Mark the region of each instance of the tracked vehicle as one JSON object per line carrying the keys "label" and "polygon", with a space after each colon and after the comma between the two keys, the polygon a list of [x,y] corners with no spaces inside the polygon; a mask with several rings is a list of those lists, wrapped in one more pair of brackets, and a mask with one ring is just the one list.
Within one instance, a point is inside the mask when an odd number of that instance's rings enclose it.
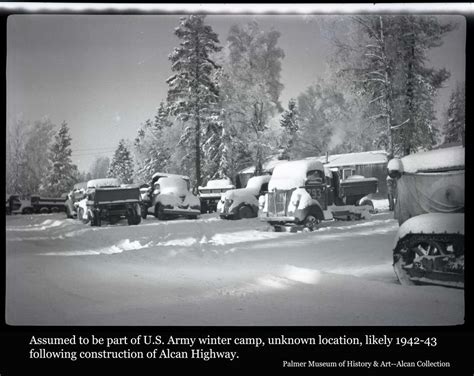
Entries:
{"label": "tracked vehicle", "polygon": [[432,284],[460,288],[464,288],[464,211],[465,151],[463,147],[452,147],[409,155],[400,159],[392,159],[388,165],[389,175],[397,180],[397,197],[394,214],[400,225],[393,247],[393,262],[394,270],[401,284],[407,285],[420,284]]}

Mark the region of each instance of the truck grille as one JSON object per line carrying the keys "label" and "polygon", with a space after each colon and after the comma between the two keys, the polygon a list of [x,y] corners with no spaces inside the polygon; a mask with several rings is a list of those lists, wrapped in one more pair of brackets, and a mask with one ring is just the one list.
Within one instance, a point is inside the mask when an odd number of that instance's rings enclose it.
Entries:
{"label": "truck grille", "polygon": [[287,216],[287,211],[288,205],[290,201],[293,190],[277,190],[268,193],[268,216]]}

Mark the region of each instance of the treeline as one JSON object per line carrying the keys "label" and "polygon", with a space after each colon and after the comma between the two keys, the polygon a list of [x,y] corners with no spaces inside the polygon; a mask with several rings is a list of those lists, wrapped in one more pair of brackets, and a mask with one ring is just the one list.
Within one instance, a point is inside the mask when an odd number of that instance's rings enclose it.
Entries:
{"label": "treeline", "polygon": [[[250,165],[256,166],[256,174],[260,174],[264,161],[270,156],[287,159],[337,153],[385,149],[390,155],[401,156],[445,142],[464,142],[464,85],[460,82],[453,92],[444,121],[436,119],[435,101],[439,90],[450,76],[447,70],[428,67],[428,51],[442,44],[443,37],[455,28],[455,24],[441,22],[439,17],[419,16],[362,16],[344,17],[342,31],[336,24],[331,38],[335,53],[328,57],[331,72],[324,78],[318,78],[283,109],[279,99],[283,88],[280,75],[284,52],[278,45],[280,34],[277,30],[263,31],[256,21],[231,27],[225,43],[221,44],[211,27],[205,24],[205,16],[183,17],[175,32],[181,42],[169,56],[173,74],[167,81],[169,87],[167,99],[160,104],[154,119],[148,119],[141,125],[133,146],[136,165],[135,178],[146,182],[154,171],[166,171],[190,175],[196,185],[213,178],[234,177],[239,170]],[[302,48],[311,41],[301,41]]]}
{"label": "treeline", "polygon": [[[240,170],[251,165],[256,167],[255,175],[261,173],[264,161],[271,157],[294,159],[325,154],[385,149],[390,155],[401,156],[446,142],[464,142],[464,84],[460,82],[452,93],[444,120],[436,119],[435,101],[439,90],[451,75],[447,70],[428,67],[428,51],[441,45],[445,35],[457,26],[441,22],[441,17],[421,16],[354,16],[337,18],[327,29],[335,52],[327,58],[330,68],[325,77],[317,79],[283,108],[280,98],[283,87],[281,80],[281,68],[285,53],[278,43],[281,35],[277,30],[263,30],[256,21],[232,26],[225,41],[221,42],[203,15],[191,15],[181,18],[174,32],[181,42],[169,55],[172,74],[167,80],[168,94],[159,104],[155,115],[138,126],[138,131],[134,141],[121,140],[112,158],[98,157],[88,173],[79,173],[70,160],[70,140],[65,122],[54,137],[54,126],[48,121],[20,125],[9,130],[7,148],[7,191],[23,194],[42,192],[53,194],[67,192],[73,182],[103,177],[118,177],[125,183],[148,182],[154,172],[160,171],[190,175],[195,188],[214,178],[235,177]],[[48,150],[52,137],[63,146]],[[301,48],[312,41],[301,40]],[[298,67],[293,67],[293,74],[298,75]]]}

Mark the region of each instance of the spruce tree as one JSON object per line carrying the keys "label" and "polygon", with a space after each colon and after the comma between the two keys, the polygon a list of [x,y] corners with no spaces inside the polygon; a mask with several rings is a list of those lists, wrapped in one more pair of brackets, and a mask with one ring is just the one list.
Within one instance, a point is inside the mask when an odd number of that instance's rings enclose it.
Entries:
{"label": "spruce tree", "polygon": [[50,166],[50,171],[46,176],[41,190],[43,194],[55,197],[60,196],[72,189],[73,185],[77,182],[78,172],[77,166],[72,163],[71,156],[72,152],[71,147],[71,138],[69,135],[69,129],[66,122],[63,122],[56,135],[49,155]]}
{"label": "spruce tree", "polygon": [[461,142],[464,146],[465,142],[465,89],[464,85],[458,83],[455,89],[450,97],[449,106],[447,112],[447,118],[444,131],[445,136],[444,141],[446,143],[450,143]]}
{"label": "spruce tree", "polygon": [[108,178],[118,178],[124,184],[128,184],[133,183],[133,162],[129,151],[125,144],[125,140],[121,139],[115,152],[107,174]]}
{"label": "spruce tree", "polygon": [[288,109],[283,112],[282,117],[280,121],[280,125],[284,130],[283,136],[281,142],[281,147],[282,151],[279,159],[290,159],[291,152],[295,141],[296,135],[299,129],[297,114],[296,100],[290,99],[288,105]]}
{"label": "spruce tree", "polygon": [[204,24],[205,15],[192,15],[181,18],[179,26],[175,30],[175,34],[180,40],[180,44],[169,56],[174,74],[165,81],[169,84],[168,97],[168,102],[170,106],[171,114],[176,116],[186,125],[179,144],[188,150],[187,160],[193,160],[195,168],[195,187],[201,185],[202,133],[210,117],[215,114],[215,106],[218,100],[219,92],[212,78],[212,73],[219,67],[212,59],[212,54],[221,50],[217,34],[212,30],[211,26]]}

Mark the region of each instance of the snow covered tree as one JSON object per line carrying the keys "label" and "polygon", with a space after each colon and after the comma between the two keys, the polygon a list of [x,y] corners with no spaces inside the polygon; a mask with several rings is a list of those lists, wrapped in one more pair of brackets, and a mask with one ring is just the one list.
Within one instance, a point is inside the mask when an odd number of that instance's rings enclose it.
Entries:
{"label": "snow covered tree", "polygon": [[320,81],[308,87],[305,92],[301,93],[298,97],[298,106],[300,130],[297,135],[297,146],[294,151],[295,157],[306,157],[322,155],[329,151],[331,138],[335,129],[340,127],[341,123],[350,121],[350,119],[345,111],[346,106],[343,94],[331,85],[322,81]]}
{"label": "snow covered tree", "polygon": [[201,185],[201,176],[202,138],[203,128],[216,111],[216,105],[219,95],[218,90],[212,78],[212,72],[218,68],[211,55],[221,50],[217,34],[212,30],[211,26],[204,24],[205,15],[192,15],[181,18],[179,26],[175,30],[175,35],[181,40],[180,44],[169,56],[174,74],[165,81],[169,84],[168,95],[168,103],[172,115],[174,115],[186,125],[179,143],[188,151],[185,156],[188,161],[193,161],[195,168],[195,187]]}
{"label": "snow covered tree", "polygon": [[228,38],[229,60],[226,65],[227,76],[231,83],[232,91],[228,91],[231,97],[228,101],[231,105],[226,109],[234,118],[234,122],[239,124],[239,135],[245,135],[247,147],[253,158],[256,168],[255,175],[262,174],[263,162],[271,151],[264,133],[268,131],[268,123],[271,117],[282,109],[279,99],[283,86],[280,81],[281,65],[281,60],[284,56],[283,50],[277,45],[280,34],[277,30],[265,31],[261,30],[257,22],[253,21],[244,25],[235,25],[231,27]]}
{"label": "snow covered tree", "polygon": [[77,166],[72,163],[71,156],[72,152],[71,147],[71,138],[69,134],[69,129],[66,122],[63,122],[55,136],[54,141],[49,154],[50,168],[49,172],[44,179],[41,190],[43,194],[55,197],[57,197],[67,192],[72,189],[73,185],[77,182],[78,172]]}
{"label": "snow covered tree", "polygon": [[[110,159],[107,157],[99,157],[94,160],[94,161],[90,169],[89,174],[90,179],[87,180],[105,178],[107,177],[107,173],[110,165]],[[84,177],[87,179],[87,176]]]}
{"label": "snow covered tree", "polygon": [[299,130],[298,118],[297,111],[296,101],[294,99],[290,99],[287,110],[285,110],[281,116],[280,124],[284,131],[281,142],[281,152],[280,159],[290,159],[291,157],[292,149],[295,143],[296,135]]}
{"label": "snow covered tree", "polygon": [[365,96],[369,99],[365,117],[373,126],[372,133],[378,135],[377,147],[386,147],[388,153],[402,156],[421,148],[428,148],[434,144],[437,133],[434,123],[434,102],[438,90],[449,75],[444,69],[437,70],[426,66],[428,49],[441,45],[443,36],[455,27],[449,23],[443,24],[436,17],[420,16],[393,16],[372,15],[352,17],[357,28],[352,33],[350,42],[343,43],[336,41],[340,66],[339,74],[347,80],[358,95]]}
{"label": "snow covered tree", "polygon": [[135,139],[134,146],[137,162],[136,178],[140,181],[149,182],[153,174],[159,171],[165,172],[169,169],[167,165],[173,150],[173,146],[167,136],[169,129],[172,125],[169,115],[169,111],[165,104],[161,102],[153,122],[149,119],[141,126]]}
{"label": "snow covered tree", "polygon": [[108,178],[116,178],[120,179],[122,183],[127,184],[133,183],[133,163],[131,155],[125,143],[125,139],[121,139],[115,152],[107,174]]}
{"label": "snow covered tree", "polygon": [[49,149],[54,136],[54,125],[47,119],[36,121],[32,124],[27,122],[21,121],[7,129],[6,158],[6,184],[7,192],[19,194],[24,197],[39,193],[42,182],[50,169],[49,160]]}
{"label": "snow covered tree", "polygon": [[400,32],[396,35],[399,47],[400,61],[399,68],[402,74],[398,81],[401,87],[400,97],[401,101],[400,105],[401,111],[397,112],[401,117],[397,121],[400,125],[391,128],[395,130],[394,138],[398,148],[398,154],[406,155],[421,149],[430,149],[437,141],[438,131],[434,124],[436,120],[434,106],[437,92],[450,75],[445,69],[434,69],[426,66],[427,56],[427,50],[442,45],[442,37],[455,27],[451,24],[442,24],[434,17],[419,17],[409,15],[397,17],[397,26]]}
{"label": "snow covered tree", "polygon": [[444,142],[449,143],[462,142],[463,146],[465,143],[465,85],[458,83],[455,88],[450,97],[449,105],[446,116],[447,117],[444,130]]}

